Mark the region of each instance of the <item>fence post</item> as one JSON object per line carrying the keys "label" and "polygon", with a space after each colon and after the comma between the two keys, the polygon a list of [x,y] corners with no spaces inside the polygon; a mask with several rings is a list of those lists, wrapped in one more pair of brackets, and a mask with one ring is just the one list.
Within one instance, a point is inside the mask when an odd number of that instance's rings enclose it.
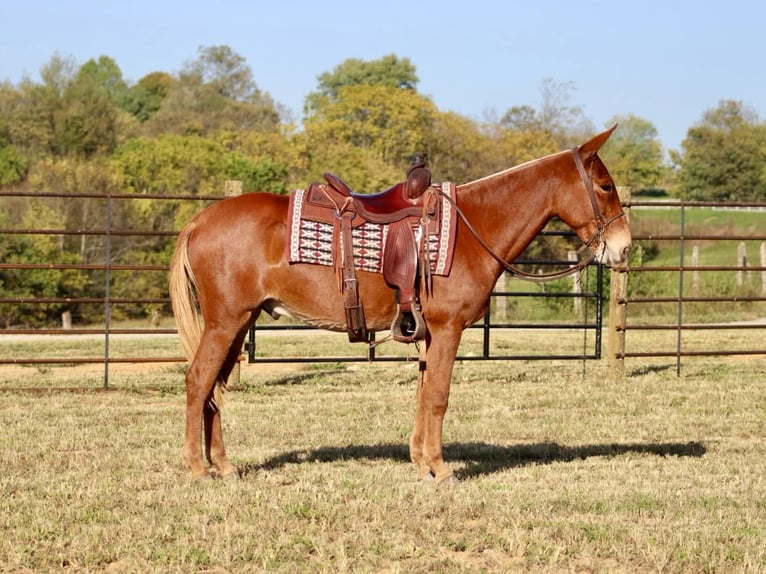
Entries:
{"label": "fence post", "polygon": [[[625,330],[627,310],[627,290],[628,272],[627,267],[622,269],[611,269],[610,274],[610,291],[607,348],[609,374],[613,377],[624,377]],[[621,203],[626,204],[624,208],[626,221],[629,223],[631,190],[629,187],[618,187]]]}
{"label": "fence post", "polygon": [[[507,321],[508,317],[507,308],[507,296],[505,295],[495,297],[495,313],[497,320]],[[507,291],[507,276],[506,272],[502,272],[497,281],[495,287],[495,292],[504,293]]]}
{"label": "fence post", "polygon": [[[240,353],[227,380],[227,385],[231,387],[237,386],[240,382],[241,372],[241,364],[245,359],[244,354]],[[224,194],[228,197],[237,196],[243,194],[243,182],[236,180],[226,180],[224,184]]]}
{"label": "fence post", "polygon": [[740,242],[738,246],[737,253],[737,265],[739,268],[737,272],[737,286],[741,288],[743,286],[745,274],[744,269],[748,265],[747,260],[746,244],[744,242]]}
{"label": "fence post", "polygon": [[762,295],[766,296],[766,242],[762,242],[760,246],[760,266],[762,267],[761,276],[761,289]]}
{"label": "fence post", "polygon": [[[582,305],[582,300],[579,296],[582,292],[581,273],[579,270],[574,273],[572,278],[573,282],[572,288],[572,292],[575,296],[573,299],[574,313],[576,320],[580,320]],[[572,263],[571,267],[575,266],[578,259],[577,253],[574,249],[567,252],[567,259]]]}
{"label": "fence post", "polygon": [[692,290],[693,294],[698,295],[700,291],[700,273],[698,269],[700,263],[699,256],[699,247],[695,244],[692,248],[692,260],[691,264],[694,269],[692,273]]}
{"label": "fence post", "polygon": [[111,270],[112,252],[111,239],[113,208],[112,195],[108,192],[106,200],[106,224],[105,247],[105,257],[104,312],[104,373],[103,386],[106,390],[109,385],[110,338],[111,320],[111,303],[110,296],[111,282]]}

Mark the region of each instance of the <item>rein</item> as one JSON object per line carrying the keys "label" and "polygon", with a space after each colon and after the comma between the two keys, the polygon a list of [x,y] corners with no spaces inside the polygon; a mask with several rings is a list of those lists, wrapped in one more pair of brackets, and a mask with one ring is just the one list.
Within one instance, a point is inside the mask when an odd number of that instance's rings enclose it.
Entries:
{"label": "rein", "polygon": [[[440,190],[441,195],[447,199],[453,206],[463,222],[474,237],[486,252],[490,255],[507,271],[518,278],[534,282],[543,282],[565,277],[581,271],[595,260],[596,255],[592,253],[585,259],[565,270],[543,274],[534,274],[526,272],[505,261],[479,234],[459,207],[456,201]],[[571,149],[577,169],[589,195],[594,214],[594,219],[598,229],[596,233],[582,246],[580,250],[591,247],[595,241],[604,239],[604,233],[608,226],[625,214],[622,212],[605,221],[597,202],[592,179],[586,172],[582,161],[577,152],[576,148]]]}

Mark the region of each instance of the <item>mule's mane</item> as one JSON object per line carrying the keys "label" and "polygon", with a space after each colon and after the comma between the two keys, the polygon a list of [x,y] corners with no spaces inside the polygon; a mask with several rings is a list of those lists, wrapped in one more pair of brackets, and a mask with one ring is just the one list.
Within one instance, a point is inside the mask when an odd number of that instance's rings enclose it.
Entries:
{"label": "mule's mane", "polygon": [[564,150],[541,157],[533,159],[525,162],[505,169],[500,171],[463,184],[461,186],[469,186],[513,172],[528,168],[551,159],[556,156],[561,155],[566,153],[570,153],[569,150]]}

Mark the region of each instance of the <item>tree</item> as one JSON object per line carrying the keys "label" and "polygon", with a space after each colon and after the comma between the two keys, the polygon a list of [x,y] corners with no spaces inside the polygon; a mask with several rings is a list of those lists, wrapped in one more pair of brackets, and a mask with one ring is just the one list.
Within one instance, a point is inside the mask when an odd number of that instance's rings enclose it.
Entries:
{"label": "tree", "polygon": [[279,128],[279,114],[270,96],[258,89],[252,78],[252,73],[243,58],[226,46],[200,47],[198,59],[186,64],[175,82],[171,84],[159,108],[144,124],[144,132],[148,135],[158,135],[164,133],[207,136],[223,130],[256,130],[273,131]]}
{"label": "tree", "polygon": [[306,114],[310,115],[323,105],[331,104],[337,100],[341,89],[348,86],[378,86],[415,92],[419,80],[417,76],[415,67],[408,58],[400,58],[392,53],[377,60],[366,61],[354,58],[347,59],[336,67],[330,72],[324,72],[318,76],[318,89],[306,97],[305,110]]}
{"label": "tree", "polygon": [[684,199],[715,201],[766,201],[766,176],[764,168],[766,164],[766,124],[760,122],[754,110],[741,102],[726,100],[719,103],[718,107],[705,112],[700,122],[688,130],[687,135],[682,144],[682,152],[674,157],[679,166],[678,175],[679,195]]}
{"label": "tree", "polygon": [[193,83],[207,86],[224,98],[236,101],[251,102],[262,97],[253,79],[252,70],[246,63],[245,58],[233,51],[229,46],[220,45],[218,46],[199,46],[197,59],[187,63],[180,74],[181,80],[189,80]]}
{"label": "tree", "polygon": [[174,80],[170,74],[163,72],[153,72],[144,76],[133,86],[129,90],[127,97],[127,110],[136,117],[140,122],[144,122],[156,112],[160,109],[162,103],[173,85]]}
{"label": "tree", "polygon": [[104,93],[113,104],[123,109],[127,109],[129,88],[123,78],[121,69],[113,59],[102,54],[97,60],[91,59],[80,67],[74,79],[75,82],[87,83]]}
{"label": "tree", "polygon": [[99,78],[86,73],[78,76],[66,86],[62,98],[62,107],[54,116],[57,151],[62,155],[77,155],[85,157],[108,154],[117,146],[120,108],[113,101],[113,94],[98,82]]}
{"label": "tree", "polygon": [[575,88],[574,82],[557,82],[551,78],[545,78],[540,85],[541,104],[537,109],[527,105],[510,107],[500,122],[503,127],[527,132],[542,131],[547,132],[554,140],[561,149],[572,147],[580,143],[593,133],[594,129],[592,122],[584,115],[583,108],[578,105],[570,105],[571,93]]}
{"label": "tree", "polygon": [[0,112],[6,143],[13,146],[29,159],[61,153],[57,140],[57,122],[64,109],[64,93],[74,77],[75,65],[71,59],[56,54],[40,69],[42,83],[36,83],[25,77],[16,88],[6,84],[0,90]]}
{"label": "tree", "polygon": [[0,187],[10,184],[15,184],[21,182],[25,176],[27,171],[28,165],[26,158],[16,149],[13,146],[0,144]]}
{"label": "tree", "polygon": [[618,128],[613,134],[600,153],[612,176],[616,183],[621,186],[627,186],[636,191],[653,187],[660,183],[664,174],[662,146],[658,138],[658,132],[652,123],[633,114],[613,116],[606,124],[606,128],[618,123]]}
{"label": "tree", "polygon": [[[327,159],[323,148],[338,146],[357,148],[378,164],[388,166],[391,177],[390,184],[402,177],[411,155],[417,151],[427,151],[427,137],[436,112],[435,106],[427,99],[411,91],[376,85],[349,85],[339,89],[337,99],[332,102],[327,101],[311,116],[304,121],[306,148],[313,160]],[[311,161],[319,173],[335,166],[324,165]],[[363,183],[351,181],[356,185]]]}
{"label": "tree", "polygon": [[481,127],[471,119],[452,112],[437,112],[426,135],[427,144],[426,150],[429,154],[428,163],[435,181],[451,181],[462,183],[477,179],[495,171],[496,161],[492,139],[482,132]]}

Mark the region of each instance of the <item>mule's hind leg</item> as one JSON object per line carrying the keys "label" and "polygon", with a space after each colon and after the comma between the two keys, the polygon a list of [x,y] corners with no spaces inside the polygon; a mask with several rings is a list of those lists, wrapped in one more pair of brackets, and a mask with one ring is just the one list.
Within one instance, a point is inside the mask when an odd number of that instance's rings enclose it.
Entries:
{"label": "mule's hind leg", "polygon": [[[212,396],[213,388],[235,340],[245,320],[227,324],[219,321],[206,325],[201,340],[193,361],[186,375],[186,417],[184,447],[184,456],[194,479],[207,478],[209,474],[203,462],[201,444],[203,413]],[[211,444],[215,444],[215,456],[219,462],[225,461],[225,454],[219,458],[219,453],[223,452],[223,443],[220,431],[220,411],[215,415],[208,415]]]}
{"label": "mule's hind leg", "polygon": [[[209,399],[205,404],[204,411],[205,451],[208,461],[216,467],[217,476],[222,478],[238,476],[237,468],[228,461],[225,450],[223,438],[221,418],[221,405]],[[247,329],[243,329],[235,339],[229,350],[229,353],[219,373],[218,384],[228,379],[239,358]]]}

